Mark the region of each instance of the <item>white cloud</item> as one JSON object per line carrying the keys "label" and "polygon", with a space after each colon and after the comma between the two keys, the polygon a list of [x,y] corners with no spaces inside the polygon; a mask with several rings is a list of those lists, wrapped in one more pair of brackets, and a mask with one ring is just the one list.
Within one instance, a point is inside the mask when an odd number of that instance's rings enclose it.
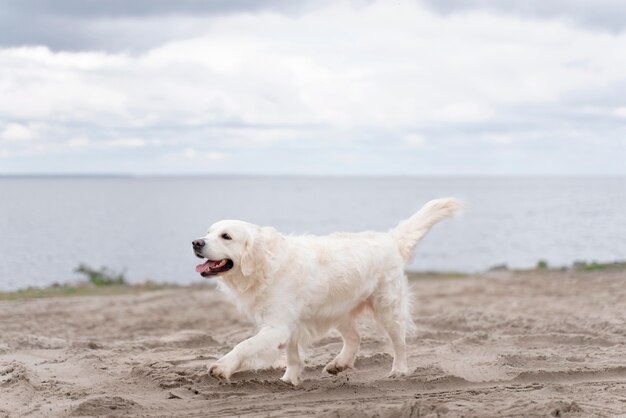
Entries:
{"label": "white cloud", "polygon": [[87,147],[91,144],[90,143],[87,139],[83,137],[78,137],[80,138],[74,138],[68,141],[67,141],[66,145],[71,148],[83,148]]}
{"label": "white cloud", "polygon": [[414,133],[412,134],[408,134],[403,136],[403,140],[408,144],[413,147],[421,147],[425,145],[426,141],[423,136],[419,134]]}
{"label": "white cloud", "polygon": [[106,142],[104,146],[115,148],[143,148],[151,143],[145,139],[141,138],[120,138],[112,140]]}
{"label": "white cloud", "polygon": [[26,141],[38,137],[37,128],[17,123],[8,123],[0,132],[0,139],[11,141]]}
{"label": "white cloud", "polygon": [[182,156],[189,159],[208,160],[220,160],[225,158],[225,154],[221,152],[209,151],[200,152],[192,148],[188,148],[183,151]]}
{"label": "white cloud", "polygon": [[503,134],[488,134],[483,137],[486,142],[498,145],[509,145],[513,143],[514,141],[513,137],[511,135]]}
{"label": "white cloud", "polygon": [[94,148],[103,149],[124,149],[143,148],[149,146],[161,145],[161,140],[151,140],[143,138],[134,137],[126,137],[92,141],[84,137],[77,137],[65,142],[65,146],[76,149]]}
{"label": "white cloud", "polygon": [[371,159],[371,157],[367,155],[353,153],[349,153],[351,154],[337,155],[333,156],[333,160],[337,162],[342,164],[355,165],[360,164],[367,161]]}
{"label": "white cloud", "polygon": [[278,143],[302,139],[314,139],[317,133],[315,129],[308,129],[283,128],[243,129],[235,127],[218,129],[219,135],[233,143],[237,143],[243,146],[254,147],[267,147]]}
{"label": "white cloud", "polygon": [[475,13],[465,17],[444,18],[421,9],[419,4],[378,2],[355,10],[345,3],[318,10],[297,19],[280,14],[236,15],[216,21],[205,36],[169,43],[138,56],[120,54],[51,52],[44,47],[7,49],[0,52],[1,74],[14,101],[3,101],[0,111],[18,117],[76,118],[95,122],[98,118],[130,124],[148,125],[165,121],[214,121],[235,120],[258,123],[317,123],[345,126],[422,125],[433,122],[460,122],[488,120],[496,114],[498,105],[552,100],[580,86],[600,86],[612,80],[625,78],[626,60],[618,52],[626,48],[626,37],[589,32],[554,22],[538,22]]}
{"label": "white cloud", "polygon": [[612,114],[618,117],[622,118],[626,118],[626,106],[622,106],[624,107],[618,107],[613,110]]}
{"label": "white cloud", "polygon": [[[524,138],[554,140],[573,137],[558,126],[573,124],[566,129],[579,129],[570,98],[606,90],[626,80],[626,34],[607,34],[557,21],[531,19],[478,11],[449,17],[436,13],[414,1],[377,1],[355,8],[351,2],[333,2],[296,16],[266,11],[253,14],[233,14],[213,19],[201,35],[166,43],[140,54],[93,52],[53,52],[44,47],[0,48],[0,96],[0,115],[6,119],[1,136],[38,142],[38,151],[69,149],[86,151],[105,148],[139,154],[158,145],[162,155],[218,160],[231,153],[267,148],[304,153],[323,142],[330,152],[343,155],[375,154],[385,147],[381,139],[360,141],[364,138],[390,138],[420,147],[428,137],[428,150],[437,150],[437,144],[460,137],[485,147],[522,143]],[[585,117],[600,119],[608,113],[622,118],[626,113],[618,104],[601,103]],[[603,136],[598,124],[587,124],[580,134]],[[55,126],[44,135],[30,127],[39,122]],[[387,147],[389,171],[396,168],[394,148]],[[7,124],[13,120],[29,121],[7,132]],[[440,158],[450,157],[442,144]],[[220,151],[202,151],[216,145]],[[64,146],[41,145],[56,141]],[[247,173],[255,167],[239,167]]]}

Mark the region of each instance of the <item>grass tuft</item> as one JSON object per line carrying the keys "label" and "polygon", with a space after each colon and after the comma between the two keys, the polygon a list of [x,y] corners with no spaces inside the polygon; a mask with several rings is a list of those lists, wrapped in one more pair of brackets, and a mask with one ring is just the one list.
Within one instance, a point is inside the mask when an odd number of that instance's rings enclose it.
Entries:
{"label": "grass tuft", "polygon": [[99,269],[95,269],[81,263],[74,271],[81,274],[85,275],[89,283],[97,287],[101,287],[119,285],[127,284],[123,273],[114,273],[104,266]]}

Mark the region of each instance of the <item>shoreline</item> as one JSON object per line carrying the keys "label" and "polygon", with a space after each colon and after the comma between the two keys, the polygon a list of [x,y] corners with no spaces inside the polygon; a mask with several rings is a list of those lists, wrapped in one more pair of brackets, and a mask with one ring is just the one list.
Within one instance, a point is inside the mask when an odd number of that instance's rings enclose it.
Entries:
{"label": "shoreline", "polygon": [[[210,280],[191,284],[179,284],[168,282],[163,283],[150,281],[138,283],[127,283],[122,279],[121,283],[109,282],[93,284],[88,281],[61,284],[57,283],[44,287],[30,287],[9,291],[0,291],[0,301],[53,297],[91,296],[104,295],[111,295],[180,288],[195,288],[202,289],[215,287],[215,282]],[[504,265],[497,265],[486,271],[474,273],[427,271],[406,271],[409,281],[424,280],[440,280],[459,279],[475,277],[487,277],[495,275],[510,275],[548,273],[580,273],[626,271],[626,261],[615,261],[607,263],[589,262],[576,262],[570,266],[562,267],[551,267],[540,260],[535,268],[525,269],[511,269]],[[107,271],[105,267],[100,272]]]}

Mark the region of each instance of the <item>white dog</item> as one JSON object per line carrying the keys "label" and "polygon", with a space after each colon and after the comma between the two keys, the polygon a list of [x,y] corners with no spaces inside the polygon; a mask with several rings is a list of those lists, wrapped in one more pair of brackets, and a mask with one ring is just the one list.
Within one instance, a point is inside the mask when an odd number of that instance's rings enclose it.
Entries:
{"label": "white dog", "polygon": [[338,330],[343,339],[343,348],[336,358],[326,365],[324,371],[334,374],[353,367],[360,340],[356,326],[356,318],[368,310],[388,334],[393,346],[394,357],[391,375],[405,375],[408,371],[405,344],[406,334],[414,329],[411,313],[411,297],[404,268],[416,246],[434,224],[456,213],[462,206],[457,200],[449,198],[430,201],[420,211],[388,232],[337,233],[326,236],[284,236],[271,227],[260,227],[243,221],[226,220],[215,223],[209,229],[206,236],[193,242],[194,254],[208,260],[195,268],[204,277],[219,275],[220,284],[233,294],[243,310],[252,317],[259,326],[259,332],[254,336],[238,344],[209,368],[210,374],[217,379],[228,380],[234,372],[263,367],[276,360],[285,348],[287,355],[287,368],[281,380],[299,385],[304,366],[298,348],[334,329]]}

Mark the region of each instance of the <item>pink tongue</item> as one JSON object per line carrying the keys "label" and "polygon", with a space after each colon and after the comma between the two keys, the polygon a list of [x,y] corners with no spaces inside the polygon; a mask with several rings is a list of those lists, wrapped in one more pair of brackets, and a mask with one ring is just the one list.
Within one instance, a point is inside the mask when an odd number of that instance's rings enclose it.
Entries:
{"label": "pink tongue", "polygon": [[212,266],[220,262],[218,262],[213,261],[209,260],[208,261],[202,264],[197,265],[196,268],[196,272],[201,273],[206,272],[210,272]]}

